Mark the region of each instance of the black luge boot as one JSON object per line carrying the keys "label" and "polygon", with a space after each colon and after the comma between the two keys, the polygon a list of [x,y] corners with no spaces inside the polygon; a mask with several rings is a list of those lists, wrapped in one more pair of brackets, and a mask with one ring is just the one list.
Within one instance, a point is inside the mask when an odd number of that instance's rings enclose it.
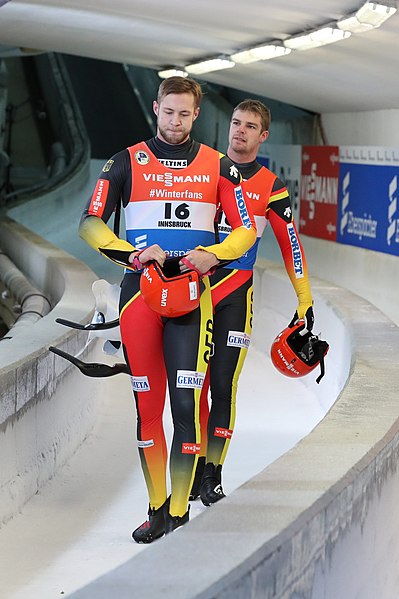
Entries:
{"label": "black luge boot", "polygon": [[187,511],[183,516],[173,516],[167,513],[165,517],[165,534],[172,532],[185,524],[189,521],[189,517],[190,505]]}
{"label": "black luge boot", "polygon": [[200,494],[200,489],[201,481],[205,466],[205,462],[206,458],[204,457],[199,457],[197,464],[194,478],[191,491],[189,496],[189,500],[192,501],[198,498]]}
{"label": "black luge boot", "polygon": [[214,503],[225,497],[221,483],[221,475],[222,465],[215,466],[213,463],[207,463],[205,466],[200,488],[200,497],[202,502],[205,506],[209,506]]}
{"label": "black luge boot", "polygon": [[133,531],[132,538],[138,543],[143,543],[148,544],[161,537],[165,534],[165,514],[168,513],[170,498],[168,498],[164,504],[159,509],[152,509],[149,506],[148,515],[148,520],[143,523],[143,524]]}

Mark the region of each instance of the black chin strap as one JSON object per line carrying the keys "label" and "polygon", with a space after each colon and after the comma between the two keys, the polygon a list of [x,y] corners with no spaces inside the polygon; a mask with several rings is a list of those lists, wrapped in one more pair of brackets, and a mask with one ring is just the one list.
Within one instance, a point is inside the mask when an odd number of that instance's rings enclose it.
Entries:
{"label": "black chin strap", "polygon": [[329,344],[325,341],[320,341],[316,344],[315,348],[315,352],[320,363],[320,375],[316,378],[316,382],[318,385],[323,377],[324,377],[325,373],[325,367],[324,358],[325,354],[329,348]]}

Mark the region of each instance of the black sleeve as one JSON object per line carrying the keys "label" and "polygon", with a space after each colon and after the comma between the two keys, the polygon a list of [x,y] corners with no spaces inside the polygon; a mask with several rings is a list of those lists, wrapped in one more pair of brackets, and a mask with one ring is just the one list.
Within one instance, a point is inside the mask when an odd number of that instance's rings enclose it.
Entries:
{"label": "black sleeve", "polygon": [[[131,186],[131,169],[130,156],[128,150],[124,150],[116,154],[105,163],[100,173],[93,193],[87,203],[83,212],[82,221],[88,216],[98,216],[107,223],[120,201],[125,207],[130,199]],[[100,209],[95,204],[98,200],[99,193],[101,196],[101,205]]]}

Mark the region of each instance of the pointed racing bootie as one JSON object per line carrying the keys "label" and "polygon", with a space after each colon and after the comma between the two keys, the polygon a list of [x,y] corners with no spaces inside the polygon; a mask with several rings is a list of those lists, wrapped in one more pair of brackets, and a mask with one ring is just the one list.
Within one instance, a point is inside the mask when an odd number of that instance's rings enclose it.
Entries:
{"label": "pointed racing bootie", "polygon": [[190,505],[187,511],[183,516],[173,516],[167,513],[165,517],[165,534],[172,532],[185,524],[189,521],[189,517]]}
{"label": "pointed racing bootie", "polygon": [[165,534],[165,514],[168,513],[170,498],[169,497],[160,508],[156,509],[149,507],[148,514],[148,520],[146,521],[132,532],[132,538],[138,543],[143,543],[148,544],[161,537]]}
{"label": "pointed racing bootie", "polygon": [[202,502],[205,506],[209,506],[214,503],[225,497],[221,483],[221,475],[222,465],[215,466],[213,463],[207,463],[205,466],[200,488],[200,497]]}

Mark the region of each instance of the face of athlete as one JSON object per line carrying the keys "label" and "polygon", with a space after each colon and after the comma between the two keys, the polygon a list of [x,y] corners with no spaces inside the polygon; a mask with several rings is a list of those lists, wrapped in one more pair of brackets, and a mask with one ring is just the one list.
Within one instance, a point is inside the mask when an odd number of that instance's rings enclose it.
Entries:
{"label": "face of athlete", "polygon": [[191,132],[194,120],[197,118],[200,109],[195,107],[193,94],[184,93],[182,94],[170,94],[164,97],[159,104],[154,100],[153,107],[154,112],[157,116],[157,136],[163,141],[170,144],[181,144],[187,140]]}
{"label": "face of athlete", "polygon": [[229,134],[229,145],[228,156],[237,162],[245,163],[256,159],[260,144],[264,142],[268,136],[268,131],[262,131],[261,118],[257,113],[249,111],[236,110],[233,114],[230,125]]}

